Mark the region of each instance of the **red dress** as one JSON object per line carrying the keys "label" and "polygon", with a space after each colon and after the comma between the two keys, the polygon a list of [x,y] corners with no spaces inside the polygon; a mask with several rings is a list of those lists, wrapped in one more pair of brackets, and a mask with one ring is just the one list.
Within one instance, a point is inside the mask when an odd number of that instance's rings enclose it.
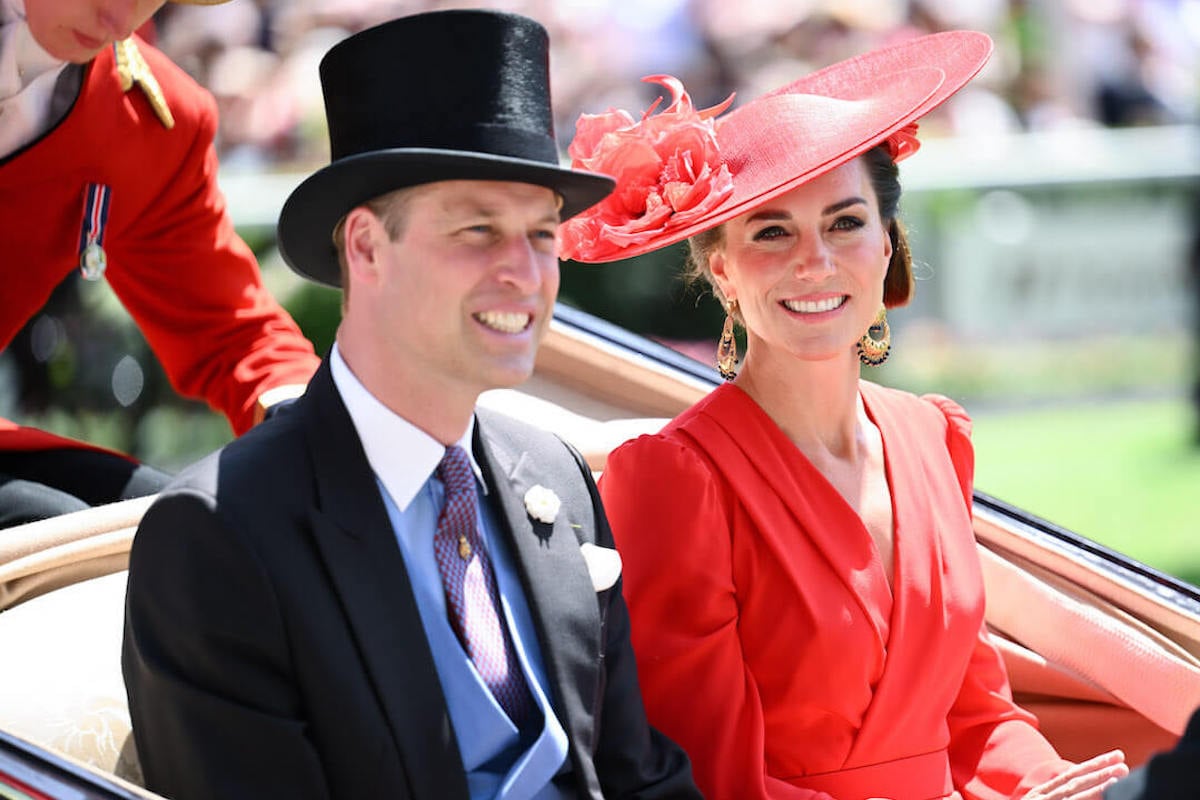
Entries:
{"label": "red dress", "polygon": [[645,704],[652,723],[687,749],[701,790],[715,800],[769,798],[1009,798],[1047,779],[1067,765],[1037,731],[1035,718],[1013,704],[1004,667],[983,626],[984,596],[969,511],[973,466],[969,419],[960,407],[943,397],[923,398],[861,382],[863,403],[882,434],[894,516],[894,595],[875,546],[858,515],[763,411],[737,386],[724,384],[659,432],[622,445],[610,455],[601,483],[602,496],[624,564],[624,584]]}
{"label": "red dress", "polygon": [[[102,245],[107,254],[106,280],[144,334],[177,391],[203,400],[227,417],[236,434],[250,428],[259,394],[278,385],[307,383],[319,362],[311,344],[264,287],[253,253],[236,234],[217,184],[217,159],[213,144],[218,117],[213,97],[155,49],[138,44],[175,118],[170,130],[157,118],[142,89],[121,90],[112,48],[106,48],[88,65],[79,96],[65,118],[43,137],[0,163],[0,350],[42,308],[54,288],[79,266],[88,186],[107,186],[110,205]],[[0,450],[31,450],[73,443],[0,419]]]}

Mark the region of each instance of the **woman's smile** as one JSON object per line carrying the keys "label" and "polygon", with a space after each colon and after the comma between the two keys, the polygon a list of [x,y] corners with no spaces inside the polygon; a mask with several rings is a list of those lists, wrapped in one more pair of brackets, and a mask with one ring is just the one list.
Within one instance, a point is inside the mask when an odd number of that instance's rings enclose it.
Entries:
{"label": "woman's smile", "polygon": [[848,299],[848,295],[840,294],[821,298],[791,299],[781,301],[781,305],[791,312],[806,316],[821,315],[840,309]]}

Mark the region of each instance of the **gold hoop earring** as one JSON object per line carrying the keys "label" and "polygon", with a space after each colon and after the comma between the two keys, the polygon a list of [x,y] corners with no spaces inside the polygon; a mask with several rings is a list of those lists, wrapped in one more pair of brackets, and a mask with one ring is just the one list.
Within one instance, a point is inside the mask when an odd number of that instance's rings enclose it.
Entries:
{"label": "gold hoop earring", "polygon": [[862,363],[871,366],[879,366],[886,361],[890,353],[891,342],[890,329],[886,317],[886,307],[881,306],[880,310],[872,324],[860,339],[857,344],[858,357]]}
{"label": "gold hoop earring", "polygon": [[736,375],[735,368],[738,362],[737,344],[734,334],[734,319],[733,315],[737,309],[737,300],[731,300],[726,303],[726,315],[718,346],[716,364],[721,377],[726,380],[732,380]]}

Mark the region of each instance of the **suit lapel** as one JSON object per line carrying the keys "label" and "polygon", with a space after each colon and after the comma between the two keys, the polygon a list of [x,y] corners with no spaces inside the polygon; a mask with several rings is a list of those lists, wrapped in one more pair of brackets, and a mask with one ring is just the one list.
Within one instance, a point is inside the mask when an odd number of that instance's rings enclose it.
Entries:
{"label": "suit lapel", "polygon": [[[497,435],[481,421],[476,424],[475,451],[491,493],[491,500],[511,544],[546,665],[554,709],[574,745],[592,739],[594,709],[584,704],[584,698],[592,699],[592,687],[598,686],[601,649],[601,623],[596,595],[580,551],[576,529],[588,531],[587,539],[594,537],[594,514],[580,503],[579,472],[573,462],[564,470],[507,438]],[[563,508],[552,524],[532,521],[524,506],[524,493],[536,483],[554,490],[563,501]],[[570,460],[563,448],[562,457]]]}
{"label": "suit lapel", "polygon": [[311,516],[313,534],[345,611],[371,681],[394,734],[414,798],[468,798],[465,774],[435,667],[403,559],[376,483],[352,422],[336,390],[326,361],[313,379],[301,404],[305,418],[306,436],[316,470],[316,495]]}

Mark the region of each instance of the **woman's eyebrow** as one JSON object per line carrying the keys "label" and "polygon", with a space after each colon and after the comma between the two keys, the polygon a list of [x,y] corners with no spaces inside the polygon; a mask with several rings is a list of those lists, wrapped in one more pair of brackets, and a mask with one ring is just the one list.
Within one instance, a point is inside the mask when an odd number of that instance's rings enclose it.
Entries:
{"label": "woman's eyebrow", "polygon": [[823,210],[823,215],[829,215],[837,212],[851,206],[859,204],[867,204],[864,198],[855,196],[843,200],[830,205]]}
{"label": "woman's eyebrow", "polygon": [[[747,222],[778,221],[791,219],[792,214],[783,210],[766,208],[756,212],[747,218]],[[854,196],[835,202],[822,210],[822,216],[833,214],[848,207],[860,204],[866,204],[866,200],[862,197]]]}

